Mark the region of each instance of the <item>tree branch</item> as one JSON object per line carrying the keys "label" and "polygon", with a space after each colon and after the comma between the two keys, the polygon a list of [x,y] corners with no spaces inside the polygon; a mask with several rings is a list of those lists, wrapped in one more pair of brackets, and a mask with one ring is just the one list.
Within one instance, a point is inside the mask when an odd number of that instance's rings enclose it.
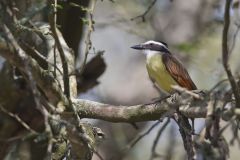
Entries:
{"label": "tree branch", "polygon": [[[54,77],[49,74],[48,71],[42,69],[38,63],[33,59],[29,57],[29,66],[32,72],[32,77],[33,75],[34,80],[36,80],[38,86],[42,89],[53,105],[55,105],[60,101],[61,101],[65,104],[69,104],[68,103],[67,99],[61,90],[57,81],[55,81]],[[24,67],[25,61],[28,57],[18,44],[11,33],[5,25],[5,27],[1,27],[6,37],[6,41],[5,42],[2,38],[0,41],[0,55],[2,56],[9,62],[13,65],[17,67],[24,73],[26,72]]]}
{"label": "tree branch", "polygon": [[88,25],[88,31],[86,36],[85,45],[85,49],[83,61],[80,67],[79,73],[80,75],[82,74],[84,70],[86,65],[87,59],[89,52],[89,51],[92,47],[91,34],[94,30],[94,25],[93,14],[96,4],[96,2],[98,1],[94,0],[91,3],[91,8],[89,12],[89,16],[88,20],[89,18]]}
{"label": "tree branch", "polygon": [[163,130],[164,132],[166,128],[170,122],[170,118],[167,119],[167,120],[161,127],[158,131],[156,138],[154,140],[153,144],[151,148],[151,155],[150,160],[152,160],[157,157],[162,157],[162,155],[161,155],[156,152],[156,148],[159,140],[163,132]]}
{"label": "tree branch", "polygon": [[19,116],[8,111],[2,106],[1,105],[0,103],[0,111],[1,111],[9,116],[13,118],[19,123],[27,130],[34,135],[38,135],[39,133],[31,128],[27,123],[22,120]]}
{"label": "tree branch", "polygon": [[[57,16],[57,0],[54,0],[53,4],[53,11],[50,15],[49,13],[49,22],[51,30],[53,34],[54,40],[55,38],[56,45],[58,49],[62,63],[63,73],[64,92],[65,94],[69,99],[70,96],[70,92],[69,79],[69,75],[68,64],[67,59],[65,55],[64,50],[61,43],[57,33],[57,25],[56,23],[57,19],[56,14]],[[49,2],[50,4],[51,6],[51,2]]]}
{"label": "tree branch", "polygon": [[132,21],[136,19],[141,18],[143,23],[144,21],[145,23],[145,17],[152,8],[157,1],[158,0],[153,0],[149,6],[148,7],[146,11],[140,15],[137,16],[133,18],[131,18],[131,22]]}
{"label": "tree branch", "polygon": [[[112,122],[137,122],[146,121],[159,120],[159,119],[172,114],[180,105],[180,112],[186,116],[190,118],[204,118],[206,115],[206,108],[204,100],[201,104],[190,107],[187,105],[182,105],[177,103],[174,100],[175,96],[171,96],[171,97],[163,101],[150,104],[146,104],[131,106],[117,106],[90,101],[89,100],[75,99],[72,100],[74,105],[75,105],[78,112],[81,116],[81,118],[86,118],[99,119]],[[180,95],[179,99],[183,98]]]}
{"label": "tree branch", "polygon": [[228,33],[230,22],[230,8],[232,0],[226,0],[225,10],[224,19],[224,24],[222,40],[222,62],[232,88],[233,92],[236,102],[236,107],[240,108],[240,91],[239,87],[236,82],[232,74],[230,67],[228,63],[229,57],[228,39]]}

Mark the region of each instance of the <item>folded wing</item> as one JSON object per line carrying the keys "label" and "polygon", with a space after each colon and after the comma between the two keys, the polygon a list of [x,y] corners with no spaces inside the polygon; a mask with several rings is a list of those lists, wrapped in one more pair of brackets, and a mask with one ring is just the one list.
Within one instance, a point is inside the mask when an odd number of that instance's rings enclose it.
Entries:
{"label": "folded wing", "polygon": [[197,88],[196,86],[190,77],[187,71],[184,67],[173,55],[169,54],[164,54],[162,58],[163,58],[163,63],[164,63],[167,70],[175,81],[177,82],[179,86],[183,87],[189,90],[196,90]]}

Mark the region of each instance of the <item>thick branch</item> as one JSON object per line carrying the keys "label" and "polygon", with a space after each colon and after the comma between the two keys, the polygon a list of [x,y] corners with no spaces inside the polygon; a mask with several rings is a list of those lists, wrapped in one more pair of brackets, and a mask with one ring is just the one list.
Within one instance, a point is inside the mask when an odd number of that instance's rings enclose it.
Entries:
{"label": "thick branch", "polygon": [[[169,115],[171,115],[179,105],[167,101],[172,101],[172,97],[171,96],[168,100],[159,102],[152,104],[139,105],[131,106],[117,106],[106,104],[91,101],[87,100],[78,99],[74,99],[73,102],[76,107],[78,112],[82,118],[86,118],[99,119],[112,122],[138,122],[145,121],[158,120],[163,117]],[[195,106],[191,107],[185,106],[184,105],[180,107],[180,112],[186,116],[188,117],[197,118],[204,118],[206,115],[206,111],[207,113],[206,107],[202,106]],[[202,103],[205,104],[207,103]]]}
{"label": "thick branch", "polygon": [[169,112],[169,106],[165,105],[157,104],[144,105],[128,106],[116,106],[99,103],[86,100],[78,100],[74,102],[78,111],[82,118],[87,118],[100,119],[113,122],[135,122],[140,121],[155,120],[160,119],[163,115],[168,113]]}

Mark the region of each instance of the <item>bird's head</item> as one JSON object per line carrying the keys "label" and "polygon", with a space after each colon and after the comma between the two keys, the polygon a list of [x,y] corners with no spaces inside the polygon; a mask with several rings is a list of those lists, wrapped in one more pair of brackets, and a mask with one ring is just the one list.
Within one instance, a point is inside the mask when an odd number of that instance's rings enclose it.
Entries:
{"label": "bird's head", "polygon": [[159,54],[170,53],[168,47],[166,43],[162,42],[158,42],[151,40],[149,41],[148,41],[144,43],[137,45],[132,46],[131,48],[139,50],[143,50],[143,53],[147,55],[152,54],[158,53]]}

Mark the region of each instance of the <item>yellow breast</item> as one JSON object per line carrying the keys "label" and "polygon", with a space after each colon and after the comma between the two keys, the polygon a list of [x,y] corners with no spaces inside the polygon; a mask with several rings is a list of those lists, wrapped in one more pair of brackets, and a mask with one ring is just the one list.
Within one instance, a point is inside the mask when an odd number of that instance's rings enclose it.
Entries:
{"label": "yellow breast", "polygon": [[171,85],[177,85],[176,81],[174,80],[166,69],[165,65],[163,63],[162,59],[162,55],[160,54],[155,54],[148,57],[147,58],[147,65],[146,63],[148,73],[151,79],[156,82],[157,87],[158,87],[164,91],[170,93],[173,89],[172,90]]}

